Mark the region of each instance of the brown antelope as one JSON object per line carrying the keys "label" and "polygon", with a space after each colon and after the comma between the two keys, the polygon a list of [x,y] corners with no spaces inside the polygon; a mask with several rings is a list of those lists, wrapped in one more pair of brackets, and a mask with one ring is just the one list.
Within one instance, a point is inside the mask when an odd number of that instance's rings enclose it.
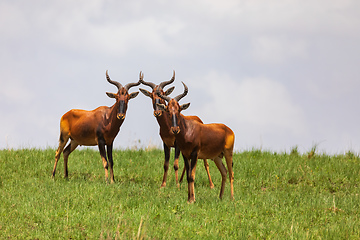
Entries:
{"label": "brown antelope", "polygon": [[[166,182],[169,165],[170,151],[171,147],[175,148],[175,156],[174,163],[175,177],[177,186],[179,186],[178,176],[179,160],[180,150],[176,144],[175,140],[175,136],[171,132],[171,123],[168,116],[168,112],[163,112],[156,104],[165,104],[165,101],[156,94],[157,91],[166,96],[168,96],[174,90],[174,86],[170,88],[164,92],[163,88],[168,85],[174,82],[175,78],[175,70],[173,73],[173,77],[168,81],[161,82],[159,85],[157,85],[151,82],[146,82],[142,79],[139,81],[143,84],[152,88],[152,92],[143,89],[139,89],[144,95],[149,97],[152,99],[154,114],[160,127],[160,135],[163,142],[164,154],[165,155],[163,180],[161,186],[162,187],[166,187]],[[208,175],[210,185],[210,189],[214,187],[209,171],[209,166],[206,159],[204,159],[204,165]],[[202,123],[201,119],[196,116],[183,116],[184,118],[193,120]],[[185,170],[185,168],[184,169],[180,181],[181,183]]]}
{"label": "brown antelope", "polygon": [[184,159],[187,176],[188,186],[188,202],[191,203],[195,202],[195,197],[194,184],[197,159],[213,159],[222,176],[222,181],[220,193],[220,197],[221,199],[224,192],[227,172],[226,168],[222,162],[222,157],[225,156],[226,161],[229,174],[231,193],[231,199],[233,199],[233,182],[234,176],[232,166],[233,168],[233,163],[232,159],[235,136],[232,130],[224,124],[205,124],[189,119],[184,118],[180,113],[181,111],[186,109],[189,107],[190,103],[179,105],[179,100],[186,96],[188,91],[187,87],[183,82],[184,88],[184,92],[172,99],[158,91],[157,93],[160,97],[168,102],[168,105],[158,103],[157,106],[162,110],[167,112],[168,119],[171,123],[171,131],[173,135],[175,135],[177,145],[178,145],[182,153]]}
{"label": "brown antelope", "polygon": [[[113,142],[118,133],[123,122],[124,121],[129,100],[136,97],[139,92],[128,93],[129,88],[140,85],[140,81],[143,77],[143,75],[140,71],[140,80],[136,83],[129,83],[123,87],[119,82],[111,80],[106,70],[106,78],[109,83],[115,85],[118,89],[117,94],[106,92],[109,98],[115,98],[116,102],[112,107],[101,106],[91,111],[72,109],[63,115],[60,121],[60,131],[59,146],[56,152],[55,158],[55,162],[52,174],[53,178],[55,175],[56,167],[61,154],[63,151],[64,163],[64,174],[66,178],[68,175],[68,169],[67,167],[69,154],[79,145],[91,146],[98,145],[99,150],[105,171],[105,179],[108,180],[108,166],[110,166],[110,171],[111,183],[114,183],[112,148],[113,150]],[[65,149],[64,148],[69,139],[72,139]],[[107,151],[107,158],[106,155],[106,149]]]}

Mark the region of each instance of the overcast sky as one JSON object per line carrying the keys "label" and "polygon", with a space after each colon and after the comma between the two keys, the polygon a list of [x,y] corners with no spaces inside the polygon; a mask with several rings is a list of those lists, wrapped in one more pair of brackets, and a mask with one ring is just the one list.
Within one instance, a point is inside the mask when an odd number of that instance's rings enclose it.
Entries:
{"label": "overcast sky", "polygon": [[[137,81],[140,71],[144,72],[144,80],[156,83],[170,79],[175,69],[176,75],[174,96],[183,91],[181,80],[189,86],[189,93],[180,103],[192,103],[183,114],[199,116],[205,123],[221,122],[230,127],[236,134],[235,147],[236,151],[258,148],[274,151],[288,151],[296,145],[301,152],[308,152],[314,144],[318,144],[318,150],[328,153],[360,152],[360,0],[283,0],[217,1],[213,0],[151,1],[102,1],[98,0],[68,1],[34,1],[0,0],[0,148],[57,147],[59,135],[59,120],[64,113],[73,108],[90,110],[103,105],[111,106],[115,101],[107,97],[105,92],[116,92],[116,88],[105,80],[105,71],[109,70],[110,77],[124,84]],[[153,114],[151,100],[140,93],[135,99],[130,100],[126,119],[114,144],[115,148],[162,146],[157,122]]]}

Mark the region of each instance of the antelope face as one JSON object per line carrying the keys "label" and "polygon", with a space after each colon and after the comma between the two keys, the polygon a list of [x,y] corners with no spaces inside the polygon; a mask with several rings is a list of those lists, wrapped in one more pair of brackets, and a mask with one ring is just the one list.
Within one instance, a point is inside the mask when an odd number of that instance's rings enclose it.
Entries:
{"label": "antelope face", "polygon": [[167,111],[168,113],[169,119],[171,122],[171,126],[170,131],[175,135],[179,134],[181,130],[180,127],[180,117],[181,119],[180,113],[181,111],[186,109],[189,107],[190,103],[179,105],[179,104],[175,99],[171,99],[166,107],[164,104],[158,104],[158,107],[162,109],[163,111]]}
{"label": "antelope face", "polygon": [[179,134],[180,132],[180,123],[179,119],[181,109],[179,104],[178,103],[178,102],[173,99],[171,99],[168,105],[168,109],[169,115],[171,122],[171,132],[175,135]]}
{"label": "antelope face", "polygon": [[108,82],[114,85],[118,88],[118,92],[116,94],[107,92],[105,93],[111,98],[115,98],[116,100],[117,113],[116,115],[117,119],[121,120],[125,120],[126,112],[129,100],[136,97],[137,96],[139,92],[134,92],[129,94],[128,91],[131,87],[138,86],[143,77],[143,75],[140,71],[139,81],[136,83],[129,83],[123,87],[119,82],[111,80],[109,76],[108,75],[108,71],[106,71],[106,77]]}
{"label": "antelope face", "polygon": [[163,113],[163,110],[158,107],[158,104],[164,104],[165,106],[165,101],[160,97],[157,94],[157,92],[159,92],[163,95],[167,96],[171,94],[175,87],[172,87],[167,90],[166,89],[165,93],[160,85],[157,85],[153,87],[153,91],[151,92],[148,91],[140,88],[139,90],[146,96],[150,97],[152,100],[153,105],[154,113],[153,113],[155,117],[161,117]]}
{"label": "antelope face", "polygon": [[119,120],[123,120],[125,119],[128,103],[129,100],[136,97],[137,96],[139,92],[134,92],[130,94],[127,91],[123,86],[118,92],[117,94],[113,93],[105,93],[111,98],[115,98],[116,100],[117,109],[117,113],[116,115]]}
{"label": "antelope face", "polygon": [[160,94],[165,94],[164,91],[157,86],[156,86],[153,91],[152,94],[152,99],[154,112],[154,116],[157,117],[161,117],[163,112],[157,105],[158,104],[165,104],[165,101],[159,97],[156,93],[157,89],[158,90],[162,93]]}
{"label": "antelope face", "polygon": [[184,87],[184,92],[181,94],[172,99],[169,97],[164,95],[159,91],[156,92],[158,96],[167,101],[168,103],[168,107],[163,104],[157,104],[157,106],[163,110],[168,112],[169,113],[169,117],[172,125],[171,128],[171,132],[175,135],[179,134],[181,130],[180,127],[180,121],[181,117],[180,113],[181,111],[186,109],[189,107],[190,103],[179,105],[178,101],[187,95],[188,91],[188,89],[186,85],[182,82],[182,83]]}

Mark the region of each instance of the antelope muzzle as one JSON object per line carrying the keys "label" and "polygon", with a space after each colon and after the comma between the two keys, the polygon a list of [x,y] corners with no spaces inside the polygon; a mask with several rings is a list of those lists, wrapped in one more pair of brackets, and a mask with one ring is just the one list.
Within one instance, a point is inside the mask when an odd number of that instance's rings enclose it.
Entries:
{"label": "antelope muzzle", "polygon": [[162,116],[162,110],[160,110],[158,106],[157,105],[157,104],[161,104],[160,98],[155,98],[154,109],[154,115],[155,117],[159,117]]}
{"label": "antelope muzzle", "polygon": [[180,132],[180,127],[179,127],[177,122],[177,118],[175,114],[173,114],[172,117],[172,123],[171,132],[175,135],[179,134]]}
{"label": "antelope muzzle", "polygon": [[175,127],[171,127],[171,132],[175,135],[179,134],[180,132],[180,127],[178,126],[173,126]]}
{"label": "antelope muzzle", "polygon": [[123,100],[120,100],[119,105],[119,110],[117,114],[117,118],[120,120],[124,120],[125,119],[126,111],[126,107],[127,103]]}
{"label": "antelope muzzle", "polygon": [[125,118],[125,114],[123,113],[119,113],[118,112],[117,117],[119,120],[124,120]]}
{"label": "antelope muzzle", "polygon": [[163,116],[162,115],[162,111],[160,110],[155,110],[154,112],[154,116],[157,117]]}

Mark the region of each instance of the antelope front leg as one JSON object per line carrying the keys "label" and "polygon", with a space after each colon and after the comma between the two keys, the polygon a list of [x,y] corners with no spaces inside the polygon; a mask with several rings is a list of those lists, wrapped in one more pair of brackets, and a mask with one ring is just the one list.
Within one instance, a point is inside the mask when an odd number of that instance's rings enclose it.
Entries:
{"label": "antelope front leg", "polygon": [[188,203],[194,203],[195,201],[195,192],[194,187],[195,175],[197,159],[197,153],[195,152],[194,151],[191,155],[191,159],[186,159],[183,155],[186,169],[188,185]]}
{"label": "antelope front leg", "polygon": [[180,185],[178,179],[178,175],[179,163],[179,159],[180,151],[179,147],[175,144],[175,154],[174,165],[175,177],[177,186],[179,189]]}
{"label": "antelope front leg", "polygon": [[109,144],[111,145],[107,145],[107,152],[108,160],[110,167],[110,175],[111,183],[112,183],[116,182],[114,181],[113,164],[114,166],[113,161],[112,151],[113,149],[113,143]]}
{"label": "antelope front leg", "polygon": [[164,165],[164,171],[163,180],[161,186],[161,188],[166,186],[166,182],[167,176],[169,165],[170,153],[170,149],[165,143],[164,141],[163,145],[165,158]]}
{"label": "antelope front leg", "polygon": [[189,159],[187,159],[183,154],[184,164],[184,169],[186,172],[187,179],[188,183],[188,203],[190,203],[190,192],[191,190],[189,182],[190,170],[190,163]]}
{"label": "antelope front leg", "polygon": [[105,181],[107,181],[108,177],[108,162],[106,158],[105,141],[101,140],[99,140],[98,143],[99,150],[102,160],[105,172]]}

